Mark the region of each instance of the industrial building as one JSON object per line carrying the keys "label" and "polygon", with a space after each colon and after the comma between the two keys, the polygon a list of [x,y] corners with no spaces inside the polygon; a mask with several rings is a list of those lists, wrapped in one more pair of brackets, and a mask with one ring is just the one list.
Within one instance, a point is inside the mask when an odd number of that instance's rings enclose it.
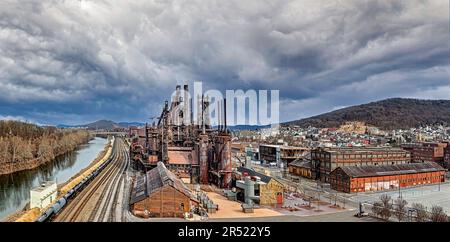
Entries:
{"label": "industrial building", "polygon": [[443,167],[447,169],[450,169],[450,145],[446,147],[444,151],[444,154]]}
{"label": "industrial building", "polygon": [[374,191],[403,188],[412,186],[444,182],[445,176],[445,169],[433,162],[425,162],[423,163],[415,163],[394,165],[368,166],[345,166],[339,167],[332,171],[330,175],[330,184],[332,189],[339,191],[348,193]]}
{"label": "industrial building", "polygon": [[289,174],[297,176],[299,176],[311,179],[312,177],[311,165],[311,161],[309,160],[299,159],[292,162],[288,165]]}
{"label": "industrial building", "polygon": [[235,179],[237,194],[237,199],[247,204],[251,204],[253,203],[261,205],[267,205],[274,206],[283,204],[283,195],[284,187],[282,183],[276,179],[258,172],[250,168],[244,167],[238,167],[235,175]]}
{"label": "industrial building", "polygon": [[[137,132],[130,129],[130,134],[133,134],[130,150],[130,156],[136,169],[147,171],[155,167],[158,162],[163,162],[167,168],[187,181],[188,179],[191,183],[214,184],[222,188],[230,188],[232,172],[231,151],[231,134],[227,128],[226,117],[226,100],[219,101],[215,112],[219,120],[217,128],[213,128],[210,123],[210,114],[209,110],[210,102],[208,97],[200,96],[196,97],[197,103],[193,104],[194,99],[190,97],[188,85],[184,85],[183,93],[180,85],[177,85],[170,104],[167,100],[159,117],[153,117],[159,121],[141,128]],[[196,115],[192,110],[196,104]]]}
{"label": "industrial building", "polygon": [[134,182],[130,198],[130,206],[132,213],[136,216],[147,218],[150,217],[183,217],[185,213],[193,212],[197,206],[198,208],[199,203],[195,196],[177,176],[168,170],[162,162],[158,162],[157,167],[149,171],[145,174],[136,178]]}
{"label": "industrial building", "polygon": [[280,145],[260,144],[259,147],[259,153],[261,162],[267,164],[271,163],[275,164],[279,167],[285,167],[291,162],[299,158],[305,157],[310,150],[309,148]]}
{"label": "industrial building", "polygon": [[412,162],[435,162],[444,167],[444,150],[449,144],[445,142],[423,142],[421,143],[417,143],[403,144],[402,147],[405,150],[409,151],[411,154],[411,158]]}
{"label": "industrial building", "polygon": [[335,169],[339,167],[351,166],[355,167],[364,166],[372,166],[393,165],[406,164],[411,162],[411,157],[409,152],[398,148],[374,147],[355,147],[347,148],[349,147],[341,148],[334,147],[332,148],[317,148],[311,151],[311,160],[312,178],[320,180],[329,183],[329,174]]}
{"label": "industrial building", "polygon": [[233,142],[231,145],[231,150],[233,157],[238,161],[232,165],[237,166],[235,167],[241,166],[246,164],[246,162],[251,162],[260,163],[259,160],[259,144],[255,143],[247,142]]}
{"label": "industrial building", "polygon": [[37,187],[33,188],[30,192],[30,208],[37,208],[42,209],[46,207],[56,201],[57,195],[57,185],[55,181],[46,181],[41,184]]}

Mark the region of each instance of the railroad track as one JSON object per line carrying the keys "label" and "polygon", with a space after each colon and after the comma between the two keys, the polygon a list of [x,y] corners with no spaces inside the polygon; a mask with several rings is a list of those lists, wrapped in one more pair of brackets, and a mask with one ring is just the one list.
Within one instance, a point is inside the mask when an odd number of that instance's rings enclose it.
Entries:
{"label": "railroad track", "polygon": [[129,164],[128,150],[123,140],[117,137],[113,147],[112,159],[105,169],[99,173],[97,177],[80,192],[69,203],[55,218],[54,221],[76,222],[79,221],[116,221],[122,218],[116,218],[117,200],[123,194],[118,194],[118,190],[123,182],[124,176],[124,172],[127,168]]}
{"label": "railroad track", "polygon": [[[129,160],[126,155],[128,153],[125,148],[122,149],[120,149],[120,155],[122,162],[118,164],[113,164],[116,166],[121,166],[115,172],[113,179],[108,180],[109,184],[107,185],[108,189],[106,189],[102,195],[102,204],[100,207],[100,212],[95,215],[92,212],[92,221],[99,221],[108,222],[117,221],[114,215],[117,208],[117,204],[118,198],[121,194],[117,193],[123,181],[123,175],[125,170],[127,169]],[[125,144],[122,139],[122,146],[126,145]]]}

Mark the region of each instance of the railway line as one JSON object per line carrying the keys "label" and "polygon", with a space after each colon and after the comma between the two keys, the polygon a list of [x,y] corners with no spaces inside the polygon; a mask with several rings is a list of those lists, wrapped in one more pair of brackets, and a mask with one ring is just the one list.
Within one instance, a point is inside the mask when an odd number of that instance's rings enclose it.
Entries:
{"label": "railway line", "polygon": [[122,138],[116,138],[113,147],[112,157],[110,163],[92,181],[69,202],[61,212],[56,215],[53,221],[62,222],[107,222],[122,221],[122,205],[119,201],[121,188],[124,184],[125,174],[130,162],[128,151],[128,148]]}

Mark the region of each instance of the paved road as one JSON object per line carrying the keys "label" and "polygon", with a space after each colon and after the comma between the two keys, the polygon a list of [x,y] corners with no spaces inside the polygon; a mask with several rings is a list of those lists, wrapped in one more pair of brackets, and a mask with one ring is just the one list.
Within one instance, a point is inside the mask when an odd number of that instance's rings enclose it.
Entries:
{"label": "paved road", "polygon": [[398,198],[400,193],[403,199],[405,199],[408,203],[408,207],[414,203],[420,203],[429,208],[430,208],[434,205],[442,206],[448,215],[450,212],[450,183],[445,182],[439,185],[432,185],[422,186],[410,188],[402,188],[400,191],[396,190],[384,191],[380,192],[364,193],[355,194],[351,199],[357,202],[370,202],[379,201],[379,199],[382,194],[386,194],[390,196],[394,200]]}
{"label": "paved road", "polygon": [[379,222],[380,220],[374,218],[368,217],[358,218],[353,215],[357,212],[354,210],[352,211],[347,211],[329,214],[318,215],[312,216],[294,216],[290,215],[269,217],[253,218],[227,219],[209,219],[208,222]]}

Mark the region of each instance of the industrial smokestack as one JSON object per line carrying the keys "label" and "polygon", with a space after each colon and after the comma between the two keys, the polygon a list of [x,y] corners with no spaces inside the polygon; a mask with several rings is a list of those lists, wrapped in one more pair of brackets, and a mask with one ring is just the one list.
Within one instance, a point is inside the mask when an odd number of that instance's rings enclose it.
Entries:
{"label": "industrial smokestack", "polygon": [[227,132],[227,123],[226,110],[227,106],[226,108],[226,98],[223,99],[224,105],[223,104],[224,116],[224,131]]}
{"label": "industrial smokestack", "polygon": [[210,104],[209,100],[209,96],[206,96],[205,99],[205,126],[206,124],[209,128],[210,124],[210,119],[209,104]]}
{"label": "industrial smokestack", "polygon": [[204,95],[202,94],[201,108],[202,110],[202,134],[205,134],[205,125],[204,114],[205,104],[204,99]]}
{"label": "industrial smokestack", "polygon": [[184,89],[183,104],[184,109],[183,112],[183,122],[185,125],[189,125],[191,121],[190,122],[189,105],[189,100],[188,96],[189,94],[188,85],[184,85]]}
{"label": "industrial smokestack", "polygon": [[181,87],[182,86],[178,85],[176,87],[176,92],[175,97],[173,101],[176,103],[179,102],[180,96],[180,91]]}
{"label": "industrial smokestack", "polygon": [[188,101],[190,101],[190,109],[189,107],[190,113],[190,124],[192,124],[193,120],[193,114],[194,116],[193,111],[193,98],[192,98]]}
{"label": "industrial smokestack", "polygon": [[198,126],[199,131],[201,129],[202,121],[202,100],[200,95],[197,95],[197,103],[196,101],[197,111],[196,113],[197,117],[196,123]]}
{"label": "industrial smokestack", "polygon": [[145,148],[148,149],[148,125],[146,121],[145,126]]}
{"label": "industrial smokestack", "polygon": [[221,131],[221,113],[220,109],[221,105],[219,99],[217,102],[217,111],[216,109],[217,114],[218,128],[219,131]]}

